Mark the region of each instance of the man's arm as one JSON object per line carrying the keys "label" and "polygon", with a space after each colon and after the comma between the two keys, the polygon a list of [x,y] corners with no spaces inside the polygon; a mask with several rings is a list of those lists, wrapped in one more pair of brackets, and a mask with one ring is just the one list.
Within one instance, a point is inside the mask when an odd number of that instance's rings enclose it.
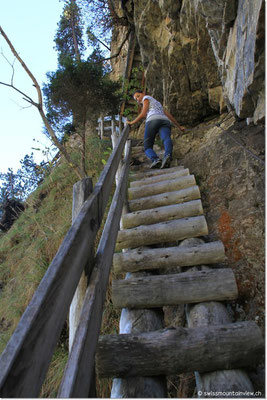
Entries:
{"label": "man's arm", "polygon": [[149,100],[147,99],[145,99],[143,103],[143,107],[141,113],[132,121],[126,121],[126,123],[130,125],[130,126],[138,122],[144,118],[146,117],[149,107]]}
{"label": "man's arm", "polygon": [[179,131],[180,129],[183,133],[184,132],[186,128],[180,125],[176,119],[167,111],[164,108],[164,112],[167,117],[172,121],[175,126],[179,128]]}

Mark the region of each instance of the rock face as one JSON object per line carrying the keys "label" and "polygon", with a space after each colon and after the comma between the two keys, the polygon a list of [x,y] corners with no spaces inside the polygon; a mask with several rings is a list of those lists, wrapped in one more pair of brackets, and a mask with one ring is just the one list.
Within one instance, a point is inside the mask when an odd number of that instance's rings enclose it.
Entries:
{"label": "rock face", "polygon": [[264,191],[264,128],[260,126],[247,126],[245,120],[239,121],[229,114],[225,114],[208,122],[200,124],[188,133],[182,136],[174,132],[174,155],[179,158],[181,164],[186,166],[194,174],[199,185],[210,236],[223,241],[225,247],[228,265],[233,269],[238,282],[239,298],[234,307],[237,319],[255,319],[264,326],[264,267],[265,263],[264,228],[265,224],[264,217],[265,200]]}
{"label": "rock face", "polygon": [[[240,118],[252,118],[255,124],[263,120],[265,111],[264,98],[264,0],[220,0],[214,1],[200,0],[136,0],[132,2],[127,2],[127,15],[130,22],[134,27],[142,58],[142,63],[145,69],[147,89],[149,93],[159,99],[182,123],[189,124],[196,123],[212,113],[232,108]],[[121,45],[119,40],[114,47]],[[118,36],[118,32],[114,32],[114,37]]]}

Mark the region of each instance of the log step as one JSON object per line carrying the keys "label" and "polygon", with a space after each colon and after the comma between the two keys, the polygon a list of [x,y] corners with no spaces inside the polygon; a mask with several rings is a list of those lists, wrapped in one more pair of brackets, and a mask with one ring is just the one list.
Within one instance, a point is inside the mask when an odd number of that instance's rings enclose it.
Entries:
{"label": "log step", "polygon": [[146,171],[131,173],[130,174],[130,178],[132,178],[134,180],[144,179],[147,178],[157,175],[163,175],[168,174],[174,172],[178,170],[184,169],[184,167],[182,166],[177,166],[166,169],[160,169],[155,170],[153,169]]}
{"label": "log step", "polygon": [[127,252],[114,254],[113,261],[113,265],[114,271],[118,273],[125,272],[134,272],[142,270],[165,268],[181,267],[197,265],[222,263],[225,259],[224,244],[220,241],[215,241],[217,242],[205,243],[191,247],[173,247],[144,250],[134,250]]}
{"label": "log step", "polygon": [[203,236],[208,234],[208,227],[204,216],[198,216],[194,217],[186,218],[145,226],[143,225],[135,228],[123,230],[118,232],[116,247],[116,251],[128,248],[134,248],[158,243],[171,242],[193,237]]}
{"label": "log step", "polygon": [[188,272],[178,274],[150,276],[135,278],[124,280],[113,280],[112,287],[112,299],[114,307],[119,308],[154,308],[173,305],[203,302],[208,301],[220,301],[237,299],[238,293],[237,287],[233,271],[229,268],[222,268],[222,269]]}
{"label": "log step", "polygon": [[[151,160],[144,154],[146,153],[135,153],[137,154],[132,154],[132,158],[133,158],[137,159],[143,163],[148,165],[149,167],[151,163]],[[157,156],[158,154],[159,158],[163,158],[164,154],[164,151],[160,150],[158,151],[157,152]],[[147,168],[149,168],[148,166]]]}
{"label": "log step", "polygon": [[198,186],[194,185],[187,188],[178,190],[179,191],[168,192],[161,194],[148,197],[143,197],[135,200],[129,201],[129,208],[131,212],[142,210],[152,209],[158,207],[176,204],[183,203],[191,200],[195,200],[200,198],[200,191]]}
{"label": "log step", "polygon": [[[144,154],[144,147],[143,145],[140,145],[136,146],[132,146],[132,154]],[[160,146],[156,145],[153,145],[155,146],[153,147],[155,151],[157,151],[161,150]]]}
{"label": "log step", "polygon": [[138,334],[110,335],[100,337],[96,355],[96,368],[99,378],[108,377],[155,376],[164,375],[170,375],[196,371],[203,372],[227,369],[241,368],[247,366],[252,367],[260,360],[264,353],[264,342],[260,329],[254,321],[248,321],[228,324],[194,328],[172,328]]}
{"label": "log step", "polygon": [[193,175],[189,175],[187,176],[183,176],[173,180],[166,180],[162,182],[159,182],[152,184],[145,185],[128,189],[128,195],[130,200],[151,196],[168,192],[176,191],[182,189],[195,185],[197,184]]}
{"label": "log step", "polygon": [[130,187],[135,187],[142,186],[159,182],[167,180],[176,179],[182,176],[186,176],[189,175],[189,169],[181,169],[177,170],[168,174],[164,174],[154,175],[154,176],[139,180],[135,181],[133,181],[130,183]]}
{"label": "log step", "polygon": [[122,223],[123,229],[127,229],[135,227],[142,225],[149,225],[161,222],[188,217],[198,216],[203,214],[203,209],[202,204],[200,199],[184,203],[166,206],[156,208],[148,210],[138,211],[132,213],[124,214],[122,217]]}

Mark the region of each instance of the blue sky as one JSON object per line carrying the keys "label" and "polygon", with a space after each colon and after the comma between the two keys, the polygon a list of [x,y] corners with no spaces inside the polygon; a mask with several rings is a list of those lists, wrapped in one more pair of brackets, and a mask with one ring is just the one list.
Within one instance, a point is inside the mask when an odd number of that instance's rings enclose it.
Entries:
{"label": "blue sky", "polygon": [[[63,9],[64,3],[58,0],[47,0],[43,1],[33,0],[13,0],[5,1],[1,0],[0,24],[21,57],[36,78],[41,87],[46,80],[46,72],[57,70],[57,54],[54,48],[54,39],[61,13]],[[41,147],[33,139],[39,140],[45,146],[49,143],[43,133],[43,125],[37,109],[33,107],[28,108],[28,103],[23,100],[21,96],[11,89],[0,85],[0,172],[4,172],[10,167],[16,171],[20,166],[19,161],[27,154],[31,154],[31,147]],[[0,34],[0,81],[10,84],[12,70],[2,54],[13,64],[14,57]],[[37,100],[37,93],[27,75],[16,60],[15,65],[14,85],[32,98]],[[37,162],[44,158],[40,151],[33,151]]]}

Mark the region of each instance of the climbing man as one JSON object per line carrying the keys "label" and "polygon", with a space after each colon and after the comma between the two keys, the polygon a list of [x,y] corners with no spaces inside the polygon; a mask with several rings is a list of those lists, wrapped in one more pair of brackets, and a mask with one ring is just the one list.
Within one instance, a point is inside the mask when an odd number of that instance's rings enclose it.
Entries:
{"label": "climbing man", "polygon": [[[185,128],[179,124],[173,116],[167,111],[163,107],[160,102],[148,95],[146,95],[141,91],[137,90],[134,94],[133,97],[138,103],[143,105],[141,113],[132,121],[126,121],[130,126],[138,122],[142,119],[146,117],[146,120],[144,136],[144,148],[146,156],[152,161],[151,168],[169,168],[171,163],[173,146],[171,138],[171,122],[182,131],[185,131]],[[153,149],[155,138],[157,133],[159,133],[164,146],[165,152],[163,160],[159,158]]]}

